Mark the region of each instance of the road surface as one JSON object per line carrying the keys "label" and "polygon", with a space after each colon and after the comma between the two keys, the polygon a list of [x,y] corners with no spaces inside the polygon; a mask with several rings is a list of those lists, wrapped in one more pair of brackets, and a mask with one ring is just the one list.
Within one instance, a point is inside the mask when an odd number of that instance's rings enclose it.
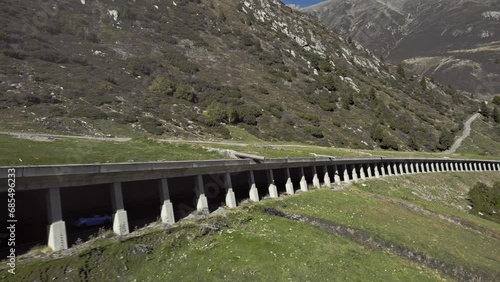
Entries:
{"label": "road surface", "polygon": [[463,140],[464,140],[470,135],[471,131],[471,123],[481,114],[477,113],[473,115],[464,123],[464,129],[462,133],[462,134],[446,152],[447,153],[455,153],[456,151],[460,146]]}

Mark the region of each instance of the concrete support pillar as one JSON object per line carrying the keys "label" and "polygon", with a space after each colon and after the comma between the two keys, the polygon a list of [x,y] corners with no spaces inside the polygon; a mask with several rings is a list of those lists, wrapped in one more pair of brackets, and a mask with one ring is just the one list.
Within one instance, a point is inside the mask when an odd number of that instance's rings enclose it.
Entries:
{"label": "concrete support pillar", "polygon": [[473,166],[473,171],[478,171],[478,168],[477,163],[474,163]]}
{"label": "concrete support pillar", "polygon": [[401,175],[402,175],[406,174],[404,170],[404,166],[403,163],[400,163],[399,166],[399,171]]}
{"label": "concrete support pillar", "polygon": [[125,235],[129,233],[129,229],[127,212],[124,208],[124,203],[123,198],[122,187],[120,182],[116,182],[111,184],[111,196],[113,212],[113,232],[118,235]]}
{"label": "concrete support pillar", "polygon": [[204,186],[203,177],[202,175],[197,175],[195,180],[195,186],[197,201],[196,208],[198,212],[209,214],[208,202],[207,198],[206,198]]}
{"label": "concrete support pillar", "polygon": [[376,178],[380,178],[379,167],[377,164],[374,164],[374,177]]}
{"label": "concrete support pillar", "polygon": [[440,172],[440,170],[439,163],[435,162],[437,163],[434,163],[435,170],[436,172]]}
{"label": "concrete support pillar", "polygon": [[290,169],[287,167],[285,171],[286,173],[287,180],[285,185],[286,193],[290,195],[292,195],[294,194],[294,190],[293,185],[291,178]]}
{"label": "concrete support pillar", "polygon": [[440,169],[440,171],[443,172],[445,171],[444,163],[442,162],[439,163]]}
{"label": "concrete support pillar", "polygon": [[63,250],[68,248],[66,229],[65,222],[63,221],[62,212],[60,193],[60,188],[51,188],[46,191],[46,196],[48,212],[48,246],[54,251],[58,251]]}
{"label": "concrete support pillar", "polygon": [[430,163],[430,172],[435,172],[435,170],[434,163]]}
{"label": "concrete support pillar", "polygon": [[368,178],[372,178],[373,177],[372,172],[372,168],[371,164],[368,164],[367,167],[367,176]]}
{"label": "concrete support pillar", "polygon": [[393,171],[394,175],[399,175],[398,168],[397,169],[397,164],[393,164]]}
{"label": "concrete support pillar", "polygon": [[268,170],[267,171],[267,175],[268,179],[269,187],[268,186],[269,194],[270,198],[278,198],[278,193],[277,188],[275,184],[275,181],[273,171],[274,170],[270,169]]}
{"label": "concrete support pillar", "polygon": [[312,167],[313,179],[313,186],[318,189],[320,188],[320,182],[318,177],[317,170],[315,166]]}
{"label": "concrete support pillar", "polygon": [[429,173],[430,171],[431,173],[430,166],[430,165],[427,161],[425,164],[425,172]]}
{"label": "concrete support pillar", "polygon": [[237,205],[234,191],[233,190],[231,177],[230,173],[225,173],[224,180],[224,184],[226,191],[226,196],[225,198],[226,206],[230,208],[234,208],[238,206]]}
{"label": "concrete support pillar", "polygon": [[492,171],[493,169],[492,168],[492,164],[490,163],[489,162],[488,167],[489,169],[487,170]]}
{"label": "concrete support pillar", "polygon": [[462,162],[461,162],[457,165],[459,165],[459,171],[464,171],[464,167]]}
{"label": "concrete support pillar", "polygon": [[352,179],[353,181],[357,181],[358,180],[358,176],[357,174],[355,165],[352,165]]}
{"label": "concrete support pillar", "polygon": [[307,182],[305,176],[304,169],[302,166],[300,169],[301,173],[300,188],[301,191],[308,191],[308,189]]}
{"label": "concrete support pillar", "polygon": [[363,166],[364,165],[360,164],[360,179],[364,180],[365,178],[366,180],[366,177]]}
{"label": "concrete support pillar", "polygon": [[343,171],[344,179],[344,183],[346,183],[350,182],[348,171],[348,168],[346,164],[344,167],[344,173]]}
{"label": "concrete support pillar", "polygon": [[336,185],[340,185],[341,183],[341,181],[338,170],[337,169],[336,167],[335,170],[334,181]]}
{"label": "concrete support pillar", "polygon": [[392,176],[392,173],[391,164],[387,164],[386,166],[387,170],[387,174],[388,176]]}
{"label": "concrete support pillar", "polygon": [[385,165],[386,164],[381,163],[380,166],[382,177],[385,177],[386,176]]}
{"label": "concrete support pillar", "polygon": [[258,189],[257,189],[253,171],[248,171],[249,176],[248,179],[249,191],[249,195],[250,201],[254,202],[258,202],[260,200],[259,198]]}
{"label": "concrete support pillar", "polygon": [[166,178],[163,178],[158,180],[158,186],[160,194],[161,208],[160,216],[163,224],[167,224],[171,225],[175,223],[175,219],[174,214],[172,202],[171,202],[169,193],[168,182]]}
{"label": "concrete support pillar", "polygon": [[330,188],[331,186],[331,182],[328,171],[327,166],[324,166],[324,177],[323,179],[324,185],[326,188]]}
{"label": "concrete support pillar", "polygon": [[406,174],[410,174],[408,163],[405,163],[404,166],[404,170]]}
{"label": "concrete support pillar", "polygon": [[470,171],[469,163],[466,163],[465,161],[464,166],[464,170],[466,171]]}
{"label": "concrete support pillar", "polygon": [[414,163],[415,168],[415,172],[418,173],[420,173],[420,167],[419,163]]}
{"label": "concrete support pillar", "polygon": [[413,174],[415,173],[414,167],[414,163],[409,163],[410,173]]}

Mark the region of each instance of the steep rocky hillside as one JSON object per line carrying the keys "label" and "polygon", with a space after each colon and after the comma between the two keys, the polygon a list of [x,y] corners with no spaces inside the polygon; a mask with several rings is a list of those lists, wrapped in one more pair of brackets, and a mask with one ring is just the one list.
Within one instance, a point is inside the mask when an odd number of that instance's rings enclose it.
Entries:
{"label": "steep rocky hillside", "polygon": [[444,87],[383,62],[357,44],[347,42],[322,26],[313,18],[287,7],[279,1],[256,0],[234,1],[165,1],[147,0],[139,2],[120,0],[42,1],[20,1],[6,0],[0,9],[0,65],[0,117],[2,129],[31,130],[100,135],[126,135],[149,134],[167,137],[202,138],[231,137],[226,125],[238,125],[261,139],[311,142],[319,144],[365,148],[419,149],[434,150],[447,148],[464,119],[479,106],[463,93]]}
{"label": "steep rocky hillside", "polygon": [[495,0],[444,0],[332,0],[303,9],[308,12],[317,15],[324,24],[345,36],[358,41],[365,47],[393,63],[403,62],[408,67],[419,73],[432,77],[444,84],[450,83],[464,90],[479,94],[500,93],[500,63],[499,59],[500,47],[500,2]]}

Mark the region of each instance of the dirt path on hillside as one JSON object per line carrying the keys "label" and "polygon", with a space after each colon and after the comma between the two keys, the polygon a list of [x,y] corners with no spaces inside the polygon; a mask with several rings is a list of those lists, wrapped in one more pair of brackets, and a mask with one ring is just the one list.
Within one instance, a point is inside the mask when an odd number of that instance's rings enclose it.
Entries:
{"label": "dirt path on hillside", "polygon": [[456,151],[460,146],[463,141],[464,140],[470,135],[471,131],[471,124],[476,118],[480,116],[480,115],[481,114],[477,113],[473,115],[464,123],[464,129],[462,133],[462,134],[446,152],[447,153],[455,153]]}
{"label": "dirt path on hillside", "polygon": [[62,135],[51,134],[35,133],[20,132],[6,131],[0,131],[0,134],[14,136],[19,138],[37,141],[49,141],[53,139],[67,138],[74,139],[81,139],[101,141],[109,141],[122,142],[126,142],[131,140],[131,138],[108,137],[86,136]]}

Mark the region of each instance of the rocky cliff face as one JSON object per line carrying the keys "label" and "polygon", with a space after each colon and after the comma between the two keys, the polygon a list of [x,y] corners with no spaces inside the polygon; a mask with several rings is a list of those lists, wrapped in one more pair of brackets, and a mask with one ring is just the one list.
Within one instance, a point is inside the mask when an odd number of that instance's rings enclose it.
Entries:
{"label": "rocky cliff face", "polygon": [[0,75],[0,119],[4,128],[45,130],[59,132],[120,135],[147,134],[192,138],[231,137],[226,125],[237,125],[265,140],[301,141],[327,145],[369,148],[418,149],[434,150],[445,147],[440,136],[451,129],[456,130],[468,114],[477,108],[477,104],[466,95],[428,80],[423,80],[383,62],[358,44],[347,42],[323,26],[315,19],[273,0],[165,1],[146,0],[139,3],[125,0],[47,1],[9,1],[1,7],[0,60],[2,67]]}
{"label": "rocky cliff face", "polygon": [[450,83],[469,92],[491,94],[500,93],[500,63],[498,58],[500,53],[500,2],[491,0],[481,1],[455,0],[440,1],[430,0],[331,0],[302,10],[317,16],[327,27],[334,29],[344,36],[352,38],[379,56],[383,56],[393,63],[403,62],[406,66],[424,75],[435,78],[439,81],[446,84]]}

